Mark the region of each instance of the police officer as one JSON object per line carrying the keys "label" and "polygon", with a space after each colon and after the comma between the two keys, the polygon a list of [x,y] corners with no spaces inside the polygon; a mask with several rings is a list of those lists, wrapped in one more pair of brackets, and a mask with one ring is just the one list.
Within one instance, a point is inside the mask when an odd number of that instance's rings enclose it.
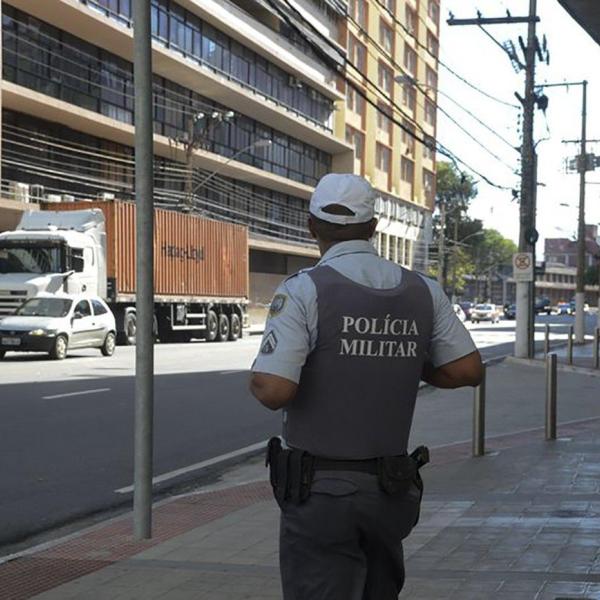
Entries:
{"label": "police officer", "polygon": [[[422,488],[406,454],[417,390],[421,378],[437,387],[477,386],[482,376],[481,357],[438,283],[379,257],[370,241],[378,225],[374,215],[375,192],[365,179],[351,174],[330,174],[322,178],[311,197],[308,226],[318,243],[322,258],[314,268],[304,270],[282,282],[273,299],[260,351],[252,367],[251,391],[262,404],[273,410],[283,409],[283,439],[290,456],[273,462],[292,466],[296,455],[301,458],[295,463],[311,467],[296,486],[292,471],[284,473],[286,491],[276,496],[282,509],[280,529],[280,566],[285,600],[396,600],[405,580],[402,542],[418,519]],[[275,474],[276,483],[281,491],[282,474]],[[308,483],[310,489],[304,494],[299,486]],[[287,493],[297,486],[298,494]]]}

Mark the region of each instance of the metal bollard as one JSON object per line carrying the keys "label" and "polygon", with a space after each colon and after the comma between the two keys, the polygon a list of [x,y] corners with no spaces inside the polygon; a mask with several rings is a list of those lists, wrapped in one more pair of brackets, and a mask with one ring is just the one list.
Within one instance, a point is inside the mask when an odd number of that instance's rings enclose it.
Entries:
{"label": "metal bollard", "polygon": [[556,354],[548,354],[546,358],[546,412],[545,435],[546,440],[556,440],[557,403],[557,358]]}
{"label": "metal bollard", "polygon": [[568,362],[571,366],[573,363],[573,339],[574,329],[573,325],[569,325],[568,338],[567,350],[568,358]]}
{"label": "metal bollard", "polygon": [[550,351],[550,326],[549,324],[545,324],[545,328],[544,349],[544,354],[546,357]]}
{"label": "metal bollard", "polygon": [[484,362],[483,369],[483,378],[481,384],[474,389],[473,424],[473,429],[472,452],[473,456],[483,456],[485,453],[484,441],[485,435],[485,407],[486,385],[486,365]]}
{"label": "metal bollard", "polygon": [[594,332],[593,353],[593,369],[600,369],[599,345],[600,347],[600,328],[596,328]]}

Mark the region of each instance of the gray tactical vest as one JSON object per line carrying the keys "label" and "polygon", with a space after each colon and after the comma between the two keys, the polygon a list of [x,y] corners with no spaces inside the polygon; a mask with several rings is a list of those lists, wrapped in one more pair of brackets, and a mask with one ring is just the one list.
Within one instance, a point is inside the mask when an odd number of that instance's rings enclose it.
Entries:
{"label": "gray tactical vest", "polygon": [[348,459],[362,459],[406,453],[421,372],[429,349],[433,323],[433,303],[429,288],[419,275],[404,269],[400,286],[389,289],[374,289],[354,282],[328,266],[319,266],[308,272],[316,287],[318,311],[318,334],[315,348],[308,357],[302,371],[297,395],[287,409],[284,421],[284,437],[289,445],[324,457]]}

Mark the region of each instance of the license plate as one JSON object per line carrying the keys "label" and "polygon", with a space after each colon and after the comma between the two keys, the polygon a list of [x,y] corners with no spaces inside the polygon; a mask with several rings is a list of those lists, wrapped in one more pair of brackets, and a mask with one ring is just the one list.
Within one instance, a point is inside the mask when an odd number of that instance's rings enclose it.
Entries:
{"label": "license plate", "polygon": [[1,340],[2,344],[8,346],[19,346],[21,343],[21,339],[17,337],[2,337]]}

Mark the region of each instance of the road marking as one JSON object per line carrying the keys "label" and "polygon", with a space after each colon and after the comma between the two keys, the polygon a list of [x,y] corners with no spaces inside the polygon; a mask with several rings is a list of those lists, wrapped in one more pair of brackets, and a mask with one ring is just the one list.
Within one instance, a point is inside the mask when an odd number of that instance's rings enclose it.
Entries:
{"label": "road marking", "polygon": [[110,391],[111,388],[99,388],[101,389],[84,390],[76,392],[67,393],[45,396],[43,396],[42,399],[46,400],[83,395],[95,394]]}
{"label": "road marking", "polygon": [[[255,444],[197,463],[154,477],[152,481],[153,485],[155,485],[191,472],[205,468],[233,458],[235,458],[262,448],[266,449],[267,440]],[[133,485],[114,490],[114,492],[120,494],[125,494],[133,492],[134,488]]]}

